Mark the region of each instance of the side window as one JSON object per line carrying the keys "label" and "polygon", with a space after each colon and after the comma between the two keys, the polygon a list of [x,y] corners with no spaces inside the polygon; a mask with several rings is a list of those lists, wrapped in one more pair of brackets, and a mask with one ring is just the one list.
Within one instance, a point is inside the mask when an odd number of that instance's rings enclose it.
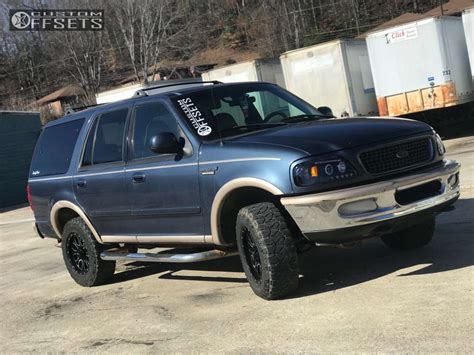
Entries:
{"label": "side window", "polygon": [[82,165],[83,166],[120,161],[122,160],[123,144],[124,131],[128,110],[126,108],[102,114],[94,123],[89,134],[84,153]]}
{"label": "side window", "polygon": [[159,102],[154,102],[140,105],[135,108],[135,117],[133,133],[133,139],[132,143],[133,149],[133,159],[138,159],[157,155],[149,149],[149,143],[151,138],[159,133],[168,132],[173,133],[177,138],[180,137],[180,130],[175,118],[171,112],[167,109],[165,105]]}
{"label": "side window", "polygon": [[62,174],[66,173],[69,167],[73,151],[78,137],[84,122],[84,118],[79,119],[48,127],[44,129],[37,143],[32,160],[31,169],[31,177],[37,177],[58,174]]}

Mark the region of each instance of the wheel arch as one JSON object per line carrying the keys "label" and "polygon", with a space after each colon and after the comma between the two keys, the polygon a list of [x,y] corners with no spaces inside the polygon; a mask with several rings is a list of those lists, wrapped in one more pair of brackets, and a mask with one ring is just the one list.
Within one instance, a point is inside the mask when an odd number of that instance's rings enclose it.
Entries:
{"label": "wheel arch", "polygon": [[[250,195],[249,204],[263,201],[268,199],[273,202],[279,201],[278,196],[284,194],[281,190],[272,184],[264,180],[256,178],[245,177],[232,180],[223,185],[216,194],[213,201],[211,209],[211,225],[212,243],[216,245],[230,245],[234,238],[225,238],[224,233],[225,227],[225,219],[223,215],[224,207],[229,203],[233,202],[232,198],[236,198],[236,201],[242,202],[246,199],[241,197]],[[228,217],[231,218],[234,213],[238,213],[238,209],[240,209],[240,205],[237,205]]]}
{"label": "wheel arch", "polygon": [[69,201],[65,200],[60,200],[55,203],[52,208],[50,214],[50,220],[52,227],[59,239],[61,239],[64,226],[66,222],[70,219],[74,217],[80,217],[86,224],[91,231],[98,243],[103,243],[101,238],[89,219],[81,208],[77,205]]}

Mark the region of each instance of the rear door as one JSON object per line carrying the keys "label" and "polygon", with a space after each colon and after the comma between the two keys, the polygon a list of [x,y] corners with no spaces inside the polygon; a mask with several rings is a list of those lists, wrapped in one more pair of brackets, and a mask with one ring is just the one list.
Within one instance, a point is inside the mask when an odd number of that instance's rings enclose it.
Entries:
{"label": "rear door", "polygon": [[78,170],[73,182],[76,198],[98,231],[102,235],[128,235],[133,233],[127,221],[130,213],[124,175],[125,167],[124,159],[125,153],[125,134],[130,107],[121,107],[101,114],[96,117],[89,131]]}
{"label": "rear door", "polygon": [[[178,123],[174,111],[162,100],[155,100],[137,104],[133,110],[130,131],[130,148],[129,160],[126,166],[126,182],[129,193],[132,210],[131,222],[140,242],[173,241],[189,241],[202,239],[203,229],[200,195],[199,187],[197,147],[194,147]],[[171,132],[184,143],[183,154],[155,154],[149,148],[150,138],[162,132]]]}

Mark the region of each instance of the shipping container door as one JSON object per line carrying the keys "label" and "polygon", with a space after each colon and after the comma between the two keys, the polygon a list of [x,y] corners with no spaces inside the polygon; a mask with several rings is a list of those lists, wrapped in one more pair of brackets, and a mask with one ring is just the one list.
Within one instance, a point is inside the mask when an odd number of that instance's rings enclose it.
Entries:
{"label": "shipping container door", "polygon": [[347,45],[347,67],[348,77],[350,77],[351,90],[352,110],[351,115],[372,115],[378,113],[374,86],[367,49],[365,43],[349,42]]}

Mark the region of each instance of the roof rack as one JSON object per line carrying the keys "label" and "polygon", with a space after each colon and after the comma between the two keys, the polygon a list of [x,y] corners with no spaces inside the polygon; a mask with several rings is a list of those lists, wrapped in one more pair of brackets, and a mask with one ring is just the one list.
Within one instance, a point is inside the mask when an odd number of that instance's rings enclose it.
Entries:
{"label": "roof rack", "polygon": [[141,89],[136,91],[133,97],[148,96],[150,95],[146,92],[150,90],[155,90],[159,89],[172,87],[177,86],[183,86],[207,84],[214,84],[212,85],[222,84],[222,82],[214,80],[215,81],[205,81],[185,82],[177,83],[160,85],[152,86]]}
{"label": "roof rack", "polygon": [[69,115],[74,113],[77,112],[93,107],[95,107],[103,105],[103,103],[99,104],[97,104],[89,105],[85,106],[73,107],[66,109],[64,116],[65,115]]}

